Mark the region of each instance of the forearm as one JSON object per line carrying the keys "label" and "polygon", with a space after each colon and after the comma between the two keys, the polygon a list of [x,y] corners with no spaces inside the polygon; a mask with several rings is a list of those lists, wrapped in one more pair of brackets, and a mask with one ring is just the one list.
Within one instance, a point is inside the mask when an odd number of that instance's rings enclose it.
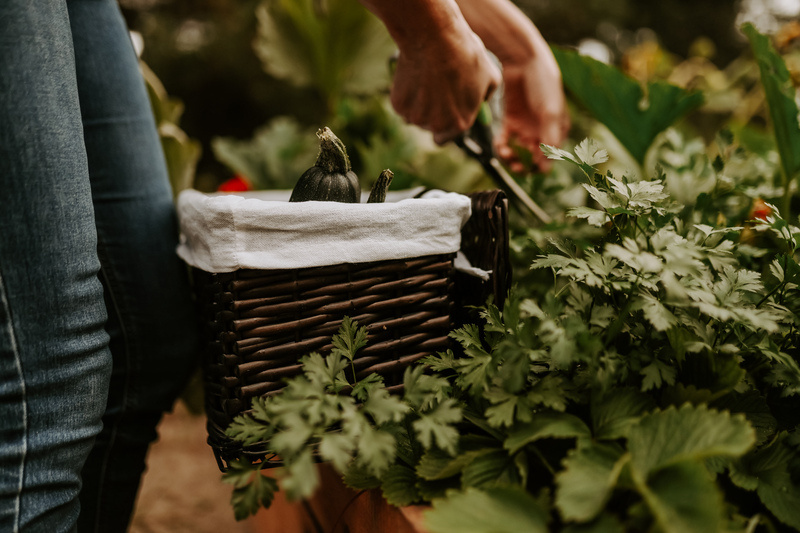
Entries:
{"label": "forearm", "polygon": [[483,41],[487,48],[494,53],[503,64],[521,64],[544,53],[550,53],[547,45],[540,33],[531,20],[515,5],[509,0],[456,0],[461,12],[472,29]]}
{"label": "forearm", "polygon": [[425,51],[430,54],[432,47],[440,49],[456,46],[466,33],[471,31],[455,0],[360,0],[362,4],[382,21],[402,53],[409,54]]}

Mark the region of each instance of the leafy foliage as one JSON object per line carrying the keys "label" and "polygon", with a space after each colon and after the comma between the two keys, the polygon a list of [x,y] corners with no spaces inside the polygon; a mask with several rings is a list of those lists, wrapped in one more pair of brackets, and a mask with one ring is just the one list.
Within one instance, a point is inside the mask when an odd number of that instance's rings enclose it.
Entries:
{"label": "leafy foliage", "polygon": [[[744,149],[730,132],[719,132],[713,157],[704,145],[670,130],[654,145],[650,155],[658,164],[651,180],[610,170],[608,149],[587,139],[570,151],[544,146],[549,157],[565,162],[583,180],[568,212],[572,224],[525,232],[515,243],[517,253],[527,261],[522,283],[511,292],[502,310],[491,304],[480,310],[480,322],[452,331],[453,349],[427,357],[406,370],[402,397],[388,395],[375,375],[356,382],[348,365],[365,341],[362,330],[347,319],[334,340],[331,355],[312,354],[304,359],[304,376],[292,379],[280,395],[255,402],[252,412],[236,421],[228,434],[244,443],[267,442],[268,452],[280,454],[288,466],[276,476],[290,497],[304,497],[313,490],[312,452],[331,462],[353,488],[380,488],[388,502],[398,505],[431,502],[425,525],[433,533],[520,531],[753,531],[758,526],[800,528],[800,399],[800,298],[799,229],[761,196],[774,199],[776,160]],[[253,505],[270,501],[263,488],[248,489],[259,466],[237,466],[229,475],[239,491],[252,491],[235,502],[240,517]],[[668,125],[655,115],[664,106],[679,109],[681,98],[671,100],[656,89],[648,97],[666,99],[638,118],[643,132],[653,136]]]}
{"label": "leafy foliage", "polygon": [[658,134],[688,112],[703,104],[703,94],[698,92],[688,92],[676,86],[661,82],[651,82],[643,89],[637,81],[626,76],[617,69],[575,52],[554,47],[553,51],[559,64],[565,85],[572,95],[614,134],[639,163],[643,163],[647,151]]}

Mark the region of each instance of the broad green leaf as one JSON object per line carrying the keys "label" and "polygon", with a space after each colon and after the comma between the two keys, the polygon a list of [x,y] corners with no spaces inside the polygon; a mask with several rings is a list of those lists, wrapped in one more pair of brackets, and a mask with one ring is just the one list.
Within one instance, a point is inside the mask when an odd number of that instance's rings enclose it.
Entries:
{"label": "broad green leaf", "polygon": [[800,170],[800,114],[796,100],[796,90],[793,84],[789,71],[782,57],[776,52],[767,36],[759,33],[753,25],[748,23],[743,26],[742,30],[749,39],[751,47],[760,70],[762,84],[764,88],[782,165],[787,179],[793,179]]}
{"label": "broad green leaf", "polygon": [[396,464],[390,467],[382,477],[381,488],[384,499],[390,504],[400,507],[410,505],[419,500],[419,494],[416,488],[416,476],[413,469],[404,465]]}
{"label": "broad green leaf", "polygon": [[591,431],[581,419],[576,416],[566,413],[539,413],[534,415],[533,421],[529,423],[515,427],[504,442],[504,448],[513,454],[525,446],[543,438],[578,438],[591,436]]}
{"label": "broad green leaf", "polygon": [[647,485],[638,487],[662,531],[666,533],[703,533],[721,531],[723,512],[723,500],[718,488],[701,462],[685,461],[673,464],[655,473],[648,481]]}
{"label": "broad green leaf", "polygon": [[678,87],[661,82],[648,83],[646,95],[638,82],[626,76],[619,70],[588,57],[553,46],[553,50],[560,67],[565,86],[575,99],[612,132],[638,162],[643,163],[647,151],[657,135],[687,113],[703,104],[703,95],[698,92],[690,93]]}
{"label": "broad green leaf", "polygon": [[484,489],[500,485],[520,485],[525,472],[520,472],[517,464],[512,456],[504,450],[495,450],[488,453],[478,454],[464,468],[462,472],[462,488],[472,487]]}
{"label": "broad green leaf", "polygon": [[629,456],[624,456],[620,448],[610,445],[597,444],[578,450],[572,450],[563,463],[564,469],[555,476],[556,485],[555,504],[565,520],[584,522],[591,520],[601,512],[610,497],[623,466],[629,460]]}
{"label": "broad green leaf", "polygon": [[325,13],[319,13],[314,9],[313,0],[270,0],[263,3],[257,10],[258,34],[254,47],[267,73],[296,85],[315,89],[326,101],[330,111],[344,94],[367,94],[389,87],[388,59],[395,50],[396,46],[379,20],[357,3],[346,0],[327,0]]}
{"label": "broad green leaf", "polygon": [[786,524],[796,529],[800,529],[800,487],[792,478],[790,471],[790,464],[796,460],[796,452],[786,444],[786,434],[784,433],[771,445],[743,458],[742,463],[743,470],[749,477],[750,482],[757,481],[757,493],[764,505],[779,519]]}
{"label": "broad green leaf", "polygon": [[734,415],[709,409],[705,406],[694,406],[686,403],[679,410],[673,407],[643,416],[629,431],[628,446],[636,472],[644,478],[654,472],[669,465],[688,460],[700,460],[716,456],[738,457],[746,453],[755,442],[755,432],[742,415]]}
{"label": "broad green leaf", "polygon": [[467,489],[463,492],[447,491],[447,498],[433,501],[433,509],[424,513],[424,526],[431,533],[547,533],[547,515],[538,502],[525,489],[517,487],[496,487],[487,490]]}
{"label": "broad green leaf", "polygon": [[623,437],[627,437],[629,429],[645,412],[653,410],[656,406],[655,402],[651,396],[632,388],[616,388],[601,397],[593,394],[591,409],[592,424],[595,438],[613,440]]}

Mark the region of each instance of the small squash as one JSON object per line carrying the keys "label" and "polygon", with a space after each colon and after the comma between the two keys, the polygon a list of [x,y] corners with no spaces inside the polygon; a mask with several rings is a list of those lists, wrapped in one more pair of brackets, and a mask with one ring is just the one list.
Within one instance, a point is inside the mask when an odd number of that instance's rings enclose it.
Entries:
{"label": "small squash", "polygon": [[388,169],[382,171],[377,180],[373,185],[367,203],[385,203],[386,195],[393,177],[393,172]]}
{"label": "small squash", "polygon": [[344,144],[333,133],[329,128],[325,127],[317,131],[317,136],[320,140],[320,151],[315,165],[305,171],[296,184],[290,198],[289,202],[318,201],[334,201],[348,203],[360,203],[361,190],[358,178],[351,168]]}

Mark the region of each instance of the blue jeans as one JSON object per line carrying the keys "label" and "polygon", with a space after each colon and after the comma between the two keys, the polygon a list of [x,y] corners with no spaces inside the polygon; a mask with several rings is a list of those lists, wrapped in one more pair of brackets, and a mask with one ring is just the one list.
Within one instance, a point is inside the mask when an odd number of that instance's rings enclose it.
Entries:
{"label": "blue jeans", "polygon": [[115,0],[1,0],[0,5],[0,532],[123,531],[127,528],[149,444],[156,438],[155,426],[183,388],[195,364],[197,335],[186,271],[175,255],[177,228],[165,164],[146,93],[125,25]]}

